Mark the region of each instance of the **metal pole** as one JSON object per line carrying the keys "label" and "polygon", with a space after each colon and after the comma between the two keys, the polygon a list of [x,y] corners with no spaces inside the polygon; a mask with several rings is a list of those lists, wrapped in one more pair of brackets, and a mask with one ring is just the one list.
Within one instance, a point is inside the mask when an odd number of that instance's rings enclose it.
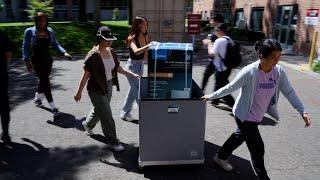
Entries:
{"label": "metal pole", "polygon": [[315,52],[316,52],[316,48],[317,40],[318,33],[319,32],[315,31],[314,30],[312,43],[309,59],[309,65],[311,68],[313,63]]}

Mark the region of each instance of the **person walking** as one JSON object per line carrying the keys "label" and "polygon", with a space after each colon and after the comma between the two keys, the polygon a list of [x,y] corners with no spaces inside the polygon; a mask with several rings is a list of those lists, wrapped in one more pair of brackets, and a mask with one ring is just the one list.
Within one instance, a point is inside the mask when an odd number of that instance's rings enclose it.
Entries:
{"label": "person walking", "polygon": [[0,31],[0,83],[0,110],[1,122],[2,130],[1,139],[5,144],[9,144],[11,143],[11,139],[9,133],[10,112],[9,102],[8,93],[8,76],[7,65],[10,60],[11,60],[12,56],[12,44],[4,33]]}
{"label": "person walking", "polygon": [[34,103],[38,106],[42,106],[42,98],[45,96],[50,106],[52,112],[55,117],[61,114],[56,106],[52,96],[49,77],[52,69],[53,60],[49,52],[49,47],[50,45],[65,56],[67,59],[73,59],[66,51],[58,42],[56,38],[55,34],[52,28],[48,27],[48,19],[46,15],[42,12],[37,12],[35,16],[35,26],[27,28],[24,33],[24,38],[22,46],[22,58],[25,62],[27,69],[30,73],[34,70],[36,75],[39,79],[38,88],[35,94]]}
{"label": "person walking", "polygon": [[112,114],[110,103],[112,95],[112,86],[116,84],[118,92],[120,90],[119,85],[117,73],[118,72],[139,80],[139,75],[131,72],[121,67],[116,54],[110,47],[113,41],[118,39],[111,33],[111,28],[105,26],[101,26],[98,30],[96,35],[97,37],[95,45],[88,53],[85,59],[83,75],[82,76],[76,93],[74,97],[75,101],[77,102],[81,100],[81,95],[84,87],[88,80],[87,88],[89,96],[93,105],[93,107],[89,113],[85,121],[82,123],[85,129],[88,133],[88,135],[93,135],[92,130],[99,121],[101,122],[101,126],[105,137],[109,140],[111,147],[114,151],[121,151],[125,148],[120,144],[118,139],[117,139],[115,123]]}
{"label": "person walking", "polygon": [[[215,71],[215,68],[213,62],[214,58],[210,57],[209,56],[209,61],[207,65],[203,74],[203,76],[201,86],[201,90],[204,91],[208,82],[209,79],[211,75],[213,75]],[[207,36],[209,37],[203,40],[203,44],[204,46],[208,46],[209,43],[214,43],[214,41],[218,38],[214,31],[212,33]],[[212,22],[213,28],[214,28],[220,24],[220,23],[224,23],[224,19],[222,15],[218,14],[216,14],[213,18],[213,24]]]}
{"label": "person walking", "polygon": [[244,67],[230,83],[209,95],[205,95],[201,97],[203,100],[207,100],[219,98],[229,94],[239,89],[241,89],[233,108],[233,114],[238,127],[236,131],[232,134],[222,146],[217,154],[214,158],[214,162],[221,166],[225,170],[230,171],[234,168],[227,161],[227,159],[232,153],[236,149],[245,141],[250,153],[252,162],[255,172],[259,179],[269,179],[264,163],[264,144],[257,125],[262,121],[264,114],[267,113],[276,119],[279,119],[279,115],[277,110],[277,106],[280,91],[288,100],[291,104],[300,114],[305,123],[305,127],[309,127],[311,123],[311,118],[298,97],[290,83],[284,70],[278,63],[279,62],[282,50],[280,43],[272,39],[264,39],[255,44],[255,49],[259,56],[259,60]]}
{"label": "person walking", "polygon": [[[228,77],[230,76],[232,69],[225,66],[223,62],[223,60],[226,56],[227,52],[227,47],[228,43],[230,43],[234,45],[234,41],[232,40],[230,36],[228,36],[229,32],[228,28],[225,24],[221,23],[220,22],[215,29],[215,34],[217,35],[218,39],[216,39],[214,43],[209,43],[208,46],[208,53],[210,57],[214,58],[213,63],[215,67],[215,84],[214,91],[216,91],[222,87],[229,83]],[[233,107],[234,103],[234,99],[230,94],[221,98],[229,107]],[[218,105],[220,101],[220,97],[219,99],[215,99],[211,101],[212,106],[213,105]]]}
{"label": "person walking", "polygon": [[[148,23],[146,18],[140,16],[136,16],[133,21],[133,23],[129,34],[126,40],[126,44],[129,48],[129,58],[126,65],[126,69],[141,76],[143,75],[143,67],[144,69],[143,63],[147,61],[148,56],[147,52],[148,48],[154,43],[149,43],[149,39],[147,33]],[[128,81],[130,86],[123,105],[122,110],[120,114],[120,118],[127,121],[131,121],[135,119],[131,116],[131,112],[134,101],[138,104],[138,97],[139,83],[138,79],[127,76]]]}

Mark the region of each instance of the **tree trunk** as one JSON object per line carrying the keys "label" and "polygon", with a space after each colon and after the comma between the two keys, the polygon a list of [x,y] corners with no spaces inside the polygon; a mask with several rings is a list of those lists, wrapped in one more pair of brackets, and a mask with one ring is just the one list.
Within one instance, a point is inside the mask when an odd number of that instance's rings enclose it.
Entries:
{"label": "tree trunk", "polygon": [[73,4],[72,0],[67,0],[66,4],[67,2],[67,19],[69,20],[73,20],[73,10],[72,12],[73,8]]}

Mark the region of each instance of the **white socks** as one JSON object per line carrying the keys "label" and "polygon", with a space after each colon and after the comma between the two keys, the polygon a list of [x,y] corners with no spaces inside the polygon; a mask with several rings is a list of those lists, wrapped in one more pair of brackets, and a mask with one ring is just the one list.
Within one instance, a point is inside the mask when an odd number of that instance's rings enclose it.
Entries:
{"label": "white socks", "polygon": [[49,104],[52,110],[54,109],[58,109],[57,108],[55,104],[54,101],[50,102]]}
{"label": "white socks", "polygon": [[35,95],[35,100],[40,100],[45,96],[43,95],[45,94],[36,92]]}

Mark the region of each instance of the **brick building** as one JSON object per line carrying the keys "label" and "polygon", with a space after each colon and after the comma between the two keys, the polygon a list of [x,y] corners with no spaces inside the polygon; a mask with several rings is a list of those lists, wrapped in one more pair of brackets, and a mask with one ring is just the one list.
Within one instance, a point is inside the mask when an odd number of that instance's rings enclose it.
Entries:
{"label": "brick building", "polygon": [[[220,13],[225,16],[227,21],[237,27],[251,30],[264,32],[267,37],[276,39],[280,41],[285,51],[309,55],[314,31],[320,31],[319,11],[320,7],[320,0],[194,0],[193,13],[202,14],[203,20],[210,17],[215,13]],[[317,48],[320,48],[320,35],[318,35]],[[317,16],[310,18],[314,21],[306,21],[311,19],[306,15],[311,16]],[[313,13],[308,13],[309,9],[314,9]],[[210,15],[206,14],[210,11]]]}
{"label": "brick building", "polygon": [[[320,2],[319,0],[235,0],[232,9],[234,20],[234,26],[243,26],[256,31],[263,31],[266,35],[266,37],[271,37],[280,41],[285,51],[305,54],[309,54],[311,47],[313,32],[320,30],[319,14]],[[313,18],[313,23],[306,23],[307,11],[314,8],[318,14],[314,13],[313,16],[318,16]],[[320,38],[318,35],[318,40],[317,47],[320,48]],[[313,13],[308,13],[309,17]]]}
{"label": "brick building", "polygon": [[[83,16],[85,16],[87,20],[93,20],[93,15],[95,11],[94,7],[95,7],[93,0],[53,0],[54,14],[54,21],[77,20],[79,19],[79,13],[83,8]],[[27,12],[25,11],[28,6],[28,0],[2,0],[4,7],[2,12],[0,12],[0,22],[25,21],[29,21]],[[128,19],[128,11],[127,13],[128,5],[128,0],[100,0],[100,4],[101,20],[111,20],[113,16],[113,11],[116,7],[119,11],[119,19],[124,20]]]}

